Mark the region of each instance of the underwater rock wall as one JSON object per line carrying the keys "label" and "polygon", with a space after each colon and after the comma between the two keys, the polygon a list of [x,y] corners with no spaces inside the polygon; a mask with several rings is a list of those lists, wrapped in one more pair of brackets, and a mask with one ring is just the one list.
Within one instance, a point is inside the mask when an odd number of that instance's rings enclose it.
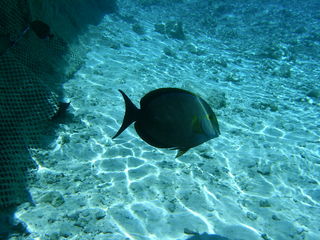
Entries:
{"label": "underwater rock wall", "polygon": [[[13,189],[25,188],[25,172],[29,169],[30,161],[28,148],[40,146],[40,136],[58,109],[58,102],[63,96],[62,83],[69,79],[81,64],[85,51],[74,39],[84,30],[87,24],[98,24],[104,14],[113,12],[117,10],[116,0],[104,1],[100,0],[80,1],[40,1],[36,0],[20,1],[0,0],[1,11],[0,28],[1,43],[0,66],[0,100],[1,112],[0,119],[1,123],[0,128],[1,135],[0,140],[0,173],[5,172],[0,177],[0,208],[6,206],[15,206],[24,201],[27,195],[18,196],[23,190],[16,191],[12,190],[12,184],[20,183]],[[30,29],[31,21],[38,20],[47,24],[53,37],[40,38]],[[15,156],[19,151],[19,157]]]}
{"label": "underwater rock wall", "polygon": [[105,14],[112,13],[117,11],[117,0],[74,0],[70,1],[58,0],[54,1],[46,0],[30,0],[29,2],[31,14],[33,19],[39,19],[45,22],[50,25],[54,32],[58,32],[60,36],[67,40],[71,38],[72,39],[80,32],[84,30],[87,24],[98,24]]}
{"label": "underwater rock wall", "polygon": [[[0,239],[6,239],[13,233],[27,233],[23,224],[14,220],[14,214],[17,206],[24,202],[33,202],[28,192],[28,183],[31,177],[30,170],[37,167],[30,153],[31,149],[36,150],[39,146],[46,145],[41,141],[44,130],[48,131],[48,125],[53,126],[51,121],[58,111],[60,100],[63,96],[62,83],[69,79],[81,64],[85,52],[76,40],[78,35],[83,32],[88,24],[98,24],[105,14],[115,12],[117,8],[116,0],[77,0],[69,1],[57,0],[53,1],[45,0],[0,0],[0,118]],[[52,36],[47,32],[45,37],[41,37],[33,30],[31,25],[33,20],[39,20],[43,23],[40,31],[44,32],[43,26],[49,26]]]}

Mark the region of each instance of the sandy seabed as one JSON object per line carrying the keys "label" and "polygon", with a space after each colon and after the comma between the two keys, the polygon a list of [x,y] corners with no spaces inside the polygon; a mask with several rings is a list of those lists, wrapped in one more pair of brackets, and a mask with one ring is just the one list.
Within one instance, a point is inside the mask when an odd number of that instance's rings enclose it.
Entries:
{"label": "sandy seabed", "polygon": [[[25,204],[18,209],[17,217],[26,223],[31,234],[25,239],[134,240],[180,240],[191,237],[183,233],[185,229],[196,232],[216,233],[234,240],[304,240],[320,240],[320,202],[320,99],[306,96],[311,89],[319,89],[319,72],[317,58],[292,51],[287,42],[276,42],[273,47],[263,42],[251,45],[250,41],[255,42],[263,38],[246,25],[244,6],[237,6],[218,18],[215,35],[192,22],[197,16],[187,16],[179,15],[178,7],[169,9],[163,6],[153,6],[140,9],[128,4],[121,17],[114,15],[107,16],[99,26],[92,26],[87,34],[81,37],[81,41],[89,50],[82,67],[64,86],[66,100],[71,102],[69,119],[58,126],[55,139],[48,149],[34,150],[34,157],[39,165],[37,176],[30,189],[35,205]],[[175,151],[153,148],[142,141],[131,127],[115,140],[111,139],[121,125],[124,113],[124,103],[118,89],[122,89],[138,107],[139,100],[149,91],[161,87],[178,87],[197,93],[211,105],[216,113],[220,126],[221,136],[191,150],[177,160]],[[154,24],[168,21],[175,17],[183,22],[187,40],[177,40],[154,31]],[[241,42],[236,36],[221,31],[236,22],[240,26],[231,28],[241,37],[247,31],[253,34]],[[133,30],[135,23],[143,28],[145,32],[139,34]],[[269,11],[277,15],[277,8],[270,4]],[[269,16],[262,11],[255,14],[261,18]],[[309,21],[305,34],[315,26]],[[189,8],[194,6],[190,3],[176,6]],[[133,23],[128,16],[134,16]],[[291,14],[299,14],[290,9]],[[307,21],[308,17],[299,21]]]}

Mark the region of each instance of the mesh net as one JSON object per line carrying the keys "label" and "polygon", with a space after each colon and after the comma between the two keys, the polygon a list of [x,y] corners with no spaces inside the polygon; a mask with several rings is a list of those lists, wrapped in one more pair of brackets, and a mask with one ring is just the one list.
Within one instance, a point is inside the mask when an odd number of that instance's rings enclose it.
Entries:
{"label": "mesh net", "polygon": [[20,0],[0,0],[0,43],[1,47],[0,58],[0,208],[17,205],[28,200],[28,194],[26,190],[27,183],[30,176],[30,170],[36,166],[31,157],[29,151],[30,147],[36,147],[39,143],[40,136],[50,120],[54,116],[58,110],[59,85],[60,87],[65,74],[62,68],[59,64],[64,64],[61,60],[62,56],[66,56],[69,49],[67,43],[61,38],[55,35],[52,39],[40,39],[36,34],[31,31],[26,31],[32,18],[29,3],[28,1]]}

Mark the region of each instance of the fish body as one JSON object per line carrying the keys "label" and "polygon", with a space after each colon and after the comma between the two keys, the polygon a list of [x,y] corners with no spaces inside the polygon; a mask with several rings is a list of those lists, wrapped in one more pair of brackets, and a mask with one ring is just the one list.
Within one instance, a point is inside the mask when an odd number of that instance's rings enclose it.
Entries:
{"label": "fish body", "polygon": [[63,117],[66,113],[69,106],[71,102],[59,102],[58,105],[58,109],[55,114],[56,115],[52,116],[51,120],[57,120]]}
{"label": "fish body", "polygon": [[219,136],[220,132],[218,122],[214,113],[208,104],[200,97],[188,91],[176,88],[161,88],[150,92],[143,97],[140,102],[140,109],[137,108],[125,94],[123,91],[119,90],[125,100],[126,108],[126,112],[122,126],[113,138],[119,136],[133,121],[137,134],[146,142],[155,147],[162,148],[177,149],[179,151],[176,157],[178,157],[185,153],[188,149],[199,145],[211,139]]}

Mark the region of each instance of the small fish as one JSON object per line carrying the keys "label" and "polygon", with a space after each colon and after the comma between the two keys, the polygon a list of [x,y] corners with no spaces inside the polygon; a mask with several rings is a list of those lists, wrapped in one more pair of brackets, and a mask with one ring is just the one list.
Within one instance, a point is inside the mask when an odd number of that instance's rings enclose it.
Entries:
{"label": "small fish", "polygon": [[30,27],[35,34],[41,39],[49,39],[53,38],[54,35],[50,33],[50,29],[49,25],[39,20],[35,20],[30,23]]}
{"label": "small fish", "polygon": [[123,91],[119,90],[124,99],[126,108],[123,122],[120,128],[113,138],[113,139],[120,135],[128,126],[135,122],[134,126],[138,135],[146,142],[154,147],[174,149],[178,150],[177,157],[182,155],[191,148],[199,145],[211,139],[219,136],[220,132],[218,122],[214,113],[208,104],[200,97],[188,91],[176,88],[160,88],[146,94],[140,101],[140,109],[137,108]]}
{"label": "small fish", "polygon": [[58,110],[55,114],[51,119],[52,120],[56,120],[63,117],[66,113],[69,106],[71,102],[59,102],[58,106]]}
{"label": "small fish", "polygon": [[185,229],[185,233],[191,235],[195,235],[191,237],[186,240],[229,240],[231,239],[215,234],[207,234],[206,232],[201,234],[191,231],[187,229]]}
{"label": "small fish", "polygon": [[231,239],[215,234],[210,234],[204,233],[202,234],[196,234],[193,236],[187,239],[188,240],[229,240]]}

